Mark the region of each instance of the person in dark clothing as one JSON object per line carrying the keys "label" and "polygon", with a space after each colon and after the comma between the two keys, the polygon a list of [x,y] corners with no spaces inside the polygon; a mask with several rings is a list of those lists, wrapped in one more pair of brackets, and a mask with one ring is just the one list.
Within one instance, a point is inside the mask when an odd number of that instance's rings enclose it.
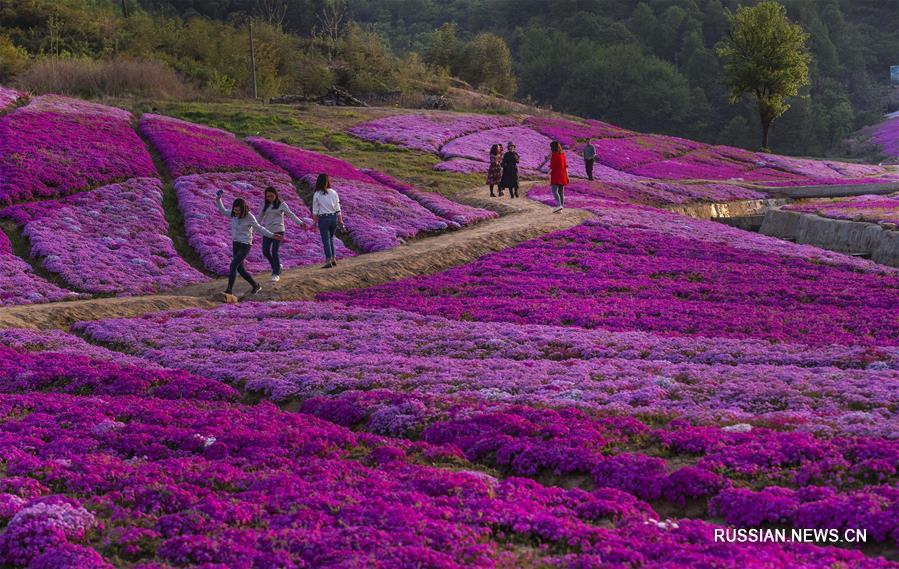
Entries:
{"label": "person in dark clothing", "polygon": [[517,198],[519,187],[518,166],[520,158],[516,151],[514,143],[510,142],[507,146],[508,150],[504,155],[502,161],[502,176],[500,184],[500,191],[499,195],[502,196],[502,191],[505,187],[509,189],[510,198]]}
{"label": "person in dark clothing", "polygon": [[494,186],[499,186],[502,176],[502,168],[501,164],[502,154],[502,145],[494,144],[490,150],[489,161],[490,159],[486,180],[490,193],[490,197],[495,197],[494,190]]}
{"label": "person in dark clothing", "polygon": [[583,150],[583,159],[584,161],[586,174],[589,180],[593,181],[593,169],[596,156],[596,150],[591,141],[588,141]]}

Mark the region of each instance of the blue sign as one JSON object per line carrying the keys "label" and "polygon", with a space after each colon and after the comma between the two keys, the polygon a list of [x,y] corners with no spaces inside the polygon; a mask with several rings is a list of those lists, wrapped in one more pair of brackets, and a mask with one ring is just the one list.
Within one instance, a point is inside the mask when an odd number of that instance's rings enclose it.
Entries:
{"label": "blue sign", "polygon": [[899,66],[891,66],[890,70],[891,74],[891,84],[895,85],[899,85]]}

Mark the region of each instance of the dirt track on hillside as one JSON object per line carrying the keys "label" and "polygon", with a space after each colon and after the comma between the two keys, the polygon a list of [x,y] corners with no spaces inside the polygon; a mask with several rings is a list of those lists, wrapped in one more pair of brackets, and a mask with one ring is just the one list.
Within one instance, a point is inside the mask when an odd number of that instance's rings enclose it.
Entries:
{"label": "dirt track on hillside", "polygon": [[[487,188],[480,187],[461,192],[453,197],[458,201],[500,212],[502,217],[459,230],[416,240],[393,249],[342,260],[338,267],[326,270],[315,266],[285,271],[279,284],[268,282],[268,274],[257,275],[264,290],[252,300],[307,300],[322,292],[370,286],[417,275],[435,273],[457,265],[468,263],[488,253],[508,248],[528,239],[577,225],[592,214],[582,210],[568,210],[554,215],[549,207],[523,197],[518,199],[484,197]],[[0,308],[0,328],[66,328],[76,321],[135,316],[159,311],[194,307],[209,308],[219,304],[213,298],[225,288],[226,279],[217,280],[158,295],[135,297],[111,298]],[[236,289],[238,295],[245,291],[246,283],[239,279]],[[522,185],[522,194],[526,194],[527,188],[539,182],[531,182]]]}

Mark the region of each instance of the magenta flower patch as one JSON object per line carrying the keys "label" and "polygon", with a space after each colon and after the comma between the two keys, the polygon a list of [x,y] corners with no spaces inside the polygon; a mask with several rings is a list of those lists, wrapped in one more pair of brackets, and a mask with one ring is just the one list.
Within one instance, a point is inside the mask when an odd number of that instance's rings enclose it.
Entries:
{"label": "magenta flower patch", "polygon": [[455,113],[436,113],[432,114],[413,114],[389,116],[365,122],[352,127],[346,132],[368,141],[392,144],[404,147],[428,152],[437,153],[443,145],[454,139],[474,132],[516,125],[516,120],[510,117],[490,115],[470,115]]}
{"label": "magenta flower patch", "polygon": [[231,133],[222,130],[177,119],[153,114],[143,114],[140,121],[140,130],[159,152],[173,177],[178,177],[190,174],[235,171],[280,171],[277,167],[265,160]]}
{"label": "magenta flower patch", "polygon": [[59,275],[69,286],[85,292],[127,295],[148,294],[180,287],[206,280],[204,276],[179,257],[167,233],[168,227],[162,207],[162,186],[159,180],[152,178],[136,178],[124,183],[111,185],[58,200],[14,206],[0,212],[0,216],[11,219],[23,228],[23,232],[31,243],[32,253],[40,258],[44,268]]}
{"label": "magenta flower patch", "polygon": [[8,205],[14,202],[42,198],[58,197],[135,177],[156,177],[155,167],[142,142],[129,124],[130,114],[119,109],[97,112],[94,105],[89,106],[60,97],[49,99],[38,97],[28,105],[0,118],[0,204]]}

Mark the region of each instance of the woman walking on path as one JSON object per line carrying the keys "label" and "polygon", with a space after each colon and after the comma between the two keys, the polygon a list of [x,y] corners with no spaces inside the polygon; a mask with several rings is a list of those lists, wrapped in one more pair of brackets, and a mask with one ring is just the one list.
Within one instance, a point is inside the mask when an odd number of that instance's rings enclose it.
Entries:
{"label": "woman walking on path", "polygon": [[312,200],[313,223],[318,225],[323,244],[326,262],[322,268],[330,268],[336,266],[336,260],[333,240],[338,226],[345,231],[344,221],[342,217],[338,194],[331,186],[331,178],[326,174],[318,174]]}
{"label": "woman walking on path", "polygon": [[487,175],[486,182],[489,187],[490,197],[495,197],[494,190],[494,186],[499,186],[502,178],[502,168],[501,164],[502,156],[502,145],[495,144],[490,148],[489,165]]}
{"label": "woman walking on path", "polygon": [[222,199],[223,191],[219,190],[216,194],[215,202],[218,209],[223,215],[230,217],[233,255],[229,271],[228,285],[225,292],[232,295],[237,272],[252,286],[252,295],[259,293],[262,287],[256,282],[244,266],[244,262],[251,250],[254,229],[264,236],[280,241],[282,236],[276,235],[258,223],[255,217],[250,213],[248,205],[244,199],[238,198],[234,200],[230,212],[223,206]]}
{"label": "woman walking on path", "polygon": [[515,144],[509,141],[508,150],[504,155],[502,161],[502,176],[500,186],[499,195],[503,196],[503,188],[509,188],[510,199],[518,197],[519,182],[518,173],[518,164],[520,159],[518,154],[515,150]]}
{"label": "woman walking on path", "polygon": [[[265,195],[264,203],[259,215],[260,224],[275,235],[280,235],[282,239],[285,233],[285,214],[301,227],[306,227],[307,223],[294,214],[287,204],[281,201],[277,190],[270,186],[265,189]],[[276,282],[280,280],[280,275],[283,267],[280,262],[279,251],[282,240],[264,236],[262,240],[262,254],[269,261],[272,271],[271,281]]]}
{"label": "woman walking on path", "polygon": [[550,160],[550,179],[552,191],[557,203],[557,207],[552,211],[557,214],[563,209],[564,203],[564,187],[569,184],[569,180],[567,170],[567,160],[560,143],[557,141],[553,141],[550,146],[551,151]]}

